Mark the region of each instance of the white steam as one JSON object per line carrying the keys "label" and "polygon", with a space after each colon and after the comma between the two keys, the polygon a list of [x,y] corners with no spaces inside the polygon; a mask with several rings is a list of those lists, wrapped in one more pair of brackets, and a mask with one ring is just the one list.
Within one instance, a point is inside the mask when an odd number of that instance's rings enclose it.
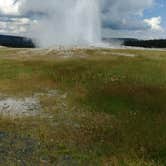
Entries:
{"label": "white steam", "polygon": [[22,14],[36,13],[41,14],[35,22],[34,20],[31,29],[31,37],[35,38],[39,46],[44,47],[54,46],[61,45],[65,46],[82,45],[94,45],[101,42],[101,15],[99,7],[99,0],[49,0],[41,3],[41,0],[24,0],[20,7]]}

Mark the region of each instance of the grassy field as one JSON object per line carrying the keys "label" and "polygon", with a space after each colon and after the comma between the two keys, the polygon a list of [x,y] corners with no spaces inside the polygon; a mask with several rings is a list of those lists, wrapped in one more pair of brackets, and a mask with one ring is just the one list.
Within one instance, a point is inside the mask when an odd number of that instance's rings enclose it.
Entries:
{"label": "grassy field", "polygon": [[[40,101],[41,108],[40,113],[35,116],[30,116],[13,117],[0,115],[0,166],[39,166],[52,166],[56,165],[65,166],[83,165],[106,166],[166,166],[166,55],[166,51],[162,51],[115,49],[94,49],[52,50],[40,50],[14,49],[0,48],[0,98],[6,97],[19,98],[30,97],[37,94]],[[55,95],[50,95],[49,91],[55,91]]]}

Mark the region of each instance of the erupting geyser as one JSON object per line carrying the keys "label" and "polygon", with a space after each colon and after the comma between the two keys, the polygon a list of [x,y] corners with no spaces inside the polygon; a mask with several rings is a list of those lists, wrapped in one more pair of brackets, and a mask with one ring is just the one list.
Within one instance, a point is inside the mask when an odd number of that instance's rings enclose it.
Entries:
{"label": "erupting geyser", "polygon": [[32,37],[36,38],[39,45],[40,46],[44,47],[57,46],[61,45],[64,46],[84,46],[93,45],[97,44],[101,42],[101,22],[99,5],[99,1],[97,0],[55,0],[53,1],[55,2],[51,1],[50,5],[47,4],[46,9],[43,10],[47,12],[47,13],[32,26]]}
{"label": "erupting geyser", "polygon": [[[99,5],[97,0],[77,0],[70,17],[71,17],[69,23],[70,27],[69,28],[71,32],[73,28],[73,43],[80,44],[93,44],[100,41],[101,39],[101,34],[100,16]],[[71,38],[72,40],[72,35]]]}

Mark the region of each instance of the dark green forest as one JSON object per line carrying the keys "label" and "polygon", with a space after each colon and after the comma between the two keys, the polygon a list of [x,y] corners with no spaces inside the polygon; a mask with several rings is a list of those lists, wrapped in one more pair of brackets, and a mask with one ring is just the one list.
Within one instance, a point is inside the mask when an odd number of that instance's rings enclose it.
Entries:
{"label": "dark green forest", "polygon": [[138,40],[134,39],[136,40],[132,40],[128,39],[130,40],[125,40],[124,43],[125,46],[131,46],[138,47],[153,48],[166,48],[166,39],[149,40]]}

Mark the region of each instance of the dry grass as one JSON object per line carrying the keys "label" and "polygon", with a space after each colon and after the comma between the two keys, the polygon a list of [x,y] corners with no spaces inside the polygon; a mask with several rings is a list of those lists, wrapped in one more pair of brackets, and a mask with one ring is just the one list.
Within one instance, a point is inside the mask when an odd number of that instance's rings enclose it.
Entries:
{"label": "dry grass", "polygon": [[[165,102],[166,94],[166,52],[163,51],[102,49],[84,49],[62,50],[39,50],[17,49],[6,49],[4,48],[0,50],[0,95],[15,96],[19,97],[32,96],[37,93],[42,107],[42,111],[38,116],[32,117],[12,118],[0,117],[0,165],[101,165],[122,166],[126,165],[137,166],[161,166],[166,164],[166,132],[165,127],[166,123],[165,114],[166,106]],[[56,93],[47,93],[53,89]],[[136,55],[138,56],[132,57],[125,55]]]}

